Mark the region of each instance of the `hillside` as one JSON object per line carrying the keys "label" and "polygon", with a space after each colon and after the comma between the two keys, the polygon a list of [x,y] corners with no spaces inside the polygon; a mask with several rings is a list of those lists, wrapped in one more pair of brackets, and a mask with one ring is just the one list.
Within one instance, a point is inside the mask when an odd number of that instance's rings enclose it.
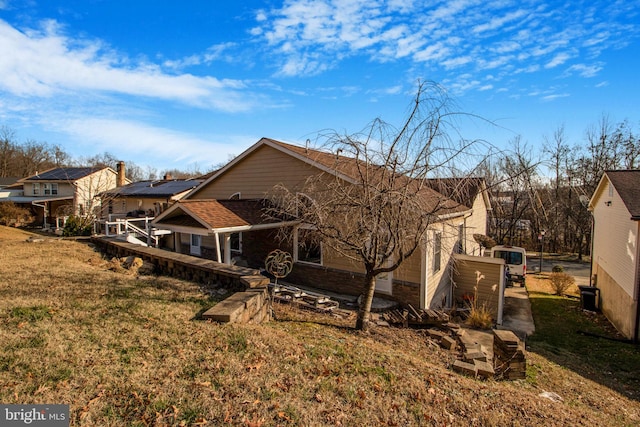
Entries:
{"label": "hillside", "polygon": [[[236,425],[259,426],[284,425],[386,425],[525,426],[552,425],[619,426],[640,424],[640,403],[531,352],[527,354],[529,364],[527,380],[511,382],[485,381],[460,376],[449,369],[454,357],[429,343],[423,331],[378,327],[367,333],[351,330],[353,322],[276,306],[277,320],[264,325],[220,325],[199,320],[197,315],[225,295],[207,292],[193,283],[165,277],[131,275],[109,270],[110,263],[86,243],[63,240],[27,241],[29,234],[0,226],[0,403],[69,403],[73,425]],[[544,391],[557,393],[564,400],[557,403],[538,395]]]}

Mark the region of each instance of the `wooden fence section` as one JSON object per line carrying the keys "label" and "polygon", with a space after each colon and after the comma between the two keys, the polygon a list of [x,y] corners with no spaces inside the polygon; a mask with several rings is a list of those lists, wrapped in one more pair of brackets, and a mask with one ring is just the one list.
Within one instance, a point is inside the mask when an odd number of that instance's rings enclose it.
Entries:
{"label": "wooden fence section", "polygon": [[214,287],[223,287],[231,290],[242,291],[252,288],[267,287],[269,283],[269,279],[261,275],[258,270],[219,263],[214,261],[160,249],[147,247],[130,243],[110,237],[94,237],[90,240],[109,256],[118,257],[136,256],[154,265],[157,273],[188,280],[194,281]]}
{"label": "wooden fence section", "polygon": [[453,279],[454,285],[454,299],[461,302],[464,306],[465,303],[484,305],[491,311],[497,324],[502,324],[504,298],[505,278],[504,268],[505,268],[504,260],[498,258],[467,256],[469,255],[455,254]]}

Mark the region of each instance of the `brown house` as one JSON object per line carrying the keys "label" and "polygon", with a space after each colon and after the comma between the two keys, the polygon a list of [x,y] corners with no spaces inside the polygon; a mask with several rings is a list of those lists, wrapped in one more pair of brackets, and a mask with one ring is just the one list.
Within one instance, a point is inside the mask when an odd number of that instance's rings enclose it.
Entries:
{"label": "brown house", "polygon": [[[291,252],[295,265],[287,280],[293,283],[359,296],[364,280],[364,267],[331,251],[323,244],[307,240],[309,229],[299,221],[267,219],[263,214],[264,201],[277,184],[294,191],[302,188],[302,184],[310,177],[330,176],[348,181],[352,180],[349,167],[336,168],[336,154],[300,147],[267,138],[263,138],[210,177],[153,221],[155,227],[174,231],[173,236],[165,238],[163,247],[182,253],[188,253],[227,263],[241,262],[255,268],[262,268],[267,253],[277,248]],[[459,242],[466,239],[467,225],[475,212],[470,208],[454,201],[431,189],[426,189],[434,202],[448,205],[446,212],[429,230],[423,247],[404,262],[398,270],[378,277],[376,291],[380,295],[422,308],[436,308],[450,306],[453,301],[452,255]],[[275,238],[284,231],[291,238],[284,241]]]}

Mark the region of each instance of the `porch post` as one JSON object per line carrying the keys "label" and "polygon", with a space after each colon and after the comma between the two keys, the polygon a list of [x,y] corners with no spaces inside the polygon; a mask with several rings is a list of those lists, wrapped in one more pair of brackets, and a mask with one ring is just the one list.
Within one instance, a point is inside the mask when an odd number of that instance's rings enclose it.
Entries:
{"label": "porch post", "polygon": [[223,233],[224,243],[224,263],[227,264],[231,265],[231,234],[229,233],[225,233],[224,235]]}
{"label": "porch post", "polygon": [[216,248],[217,262],[222,263],[221,251],[220,247],[220,243],[219,234],[216,232],[214,232],[214,235],[216,244]]}

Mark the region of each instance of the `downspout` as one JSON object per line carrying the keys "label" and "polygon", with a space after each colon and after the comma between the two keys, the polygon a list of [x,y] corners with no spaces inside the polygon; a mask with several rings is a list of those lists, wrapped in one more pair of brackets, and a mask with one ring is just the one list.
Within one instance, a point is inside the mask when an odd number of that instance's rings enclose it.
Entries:
{"label": "downspout", "polygon": [[636,245],[636,267],[635,276],[636,298],[636,314],[634,332],[632,339],[634,344],[638,344],[640,340],[640,264],[638,261],[638,257],[640,253],[640,247],[637,246],[640,242],[640,235],[637,233],[640,232],[640,221],[636,219],[637,228]]}
{"label": "downspout", "polygon": [[43,229],[46,229],[48,224],[47,223],[47,202],[44,202],[44,204],[39,204],[34,201],[32,201],[32,205],[43,208]]}

